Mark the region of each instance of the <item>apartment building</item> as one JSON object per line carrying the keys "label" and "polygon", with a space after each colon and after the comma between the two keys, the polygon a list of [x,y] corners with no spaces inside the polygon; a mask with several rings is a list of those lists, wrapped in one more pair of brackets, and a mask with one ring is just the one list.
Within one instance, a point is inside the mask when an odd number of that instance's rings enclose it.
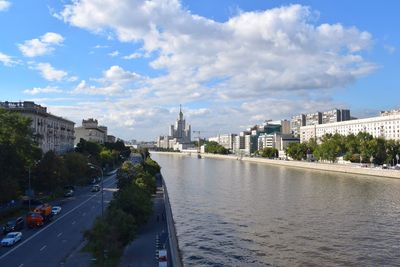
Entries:
{"label": "apartment building", "polygon": [[74,122],[47,112],[47,108],[30,101],[18,102],[7,102],[0,102],[0,108],[6,109],[20,114],[31,119],[31,125],[35,138],[35,140],[44,153],[45,153],[51,150],[58,154],[66,153],[74,148]]}

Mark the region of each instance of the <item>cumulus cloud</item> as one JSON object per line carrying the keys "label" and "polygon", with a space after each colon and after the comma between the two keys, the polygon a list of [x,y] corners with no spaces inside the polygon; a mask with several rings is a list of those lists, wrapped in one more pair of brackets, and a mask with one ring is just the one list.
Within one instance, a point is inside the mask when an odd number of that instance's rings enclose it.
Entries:
{"label": "cumulus cloud", "polygon": [[43,88],[39,87],[35,87],[31,89],[28,89],[24,90],[25,95],[26,94],[33,95],[41,94],[54,93],[61,93],[62,91],[62,90],[56,87],[52,87],[48,86]]}
{"label": "cumulus cloud", "polygon": [[[112,29],[121,42],[142,41],[145,52],[159,51],[159,55],[150,65],[156,69],[167,69],[165,80],[173,81],[177,80],[199,86],[216,79],[224,79],[224,82],[214,86],[221,96],[234,97],[247,93],[261,96],[273,91],[286,90],[320,89],[343,87],[374,70],[374,65],[366,61],[357,53],[369,48],[372,42],[371,34],[353,27],[346,27],[340,24],[325,24],[315,25],[313,13],[308,6],[294,5],[254,12],[242,12],[223,23],[218,22],[193,14],[182,7],[178,0],[138,1],[107,1],[81,0],[65,6],[60,16],[70,24],[96,32]],[[168,90],[169,84],[165,83],[162,91]],[[135,16],[130,15],[131,10],[135,10]]]}
{"label": "cumulus cloud", "polygon": [[64,40],[64,39],[60,34],[52,32],[49,32],[36,39],[27,40],[23,43],[18,45],[19,50],[23,53],[24,56],[29,57],[33,57],[45,55],[50,53],[55,50],[54,46],[61,45]]}
{"label": "cumulus cloud", "polygon": [[102,78],[92,79],[100,85],[89,85],[84,79],[74,88],[72,92],[76,94],[88,94],[111,95],[120,95],[128,92],[131,90],[127,90],[125,86],[134,84],[141,81],[145,78],[138,74],[137,73],[124,70],[122,67],[115,65],[104,71],[102,76]]}
{"label": "cumulus cloud", "polygon": [[12,58],[12,57],[0,52],[0,62],[5,66],[10,67],[18,63],[17,61]]}
{"label": "cumulus cloud", "polygon": [[8,1],[4,0],[0,0],[0,11],[4,11],[8,10],[8,9],[11,5],[12,4]]}
{"label": "cumulus cloud", "polygon": [[[105,1],[89,0],[76,0],[64,7],[58,17],[71,25],[105,36],[113,36],[121,42],[133,42],[142,46],[138,49],[145,54],[152,55],[149,65],[162,74],[149,78],[137,78],[141,85],[140,90],[146,96],[152,96],[144,99],[129,98],[130,103],[123,107],[149,110],[143,105],[163,107],[179,102],[188,103],[206,101],[210,107],[195,110],[202,116],[197,116],[189,111],[195,123],[203,123],[207,126],[229,130],[234,125],[244,125],[246,121],[263,117],[276,119],[285,116],[299,113],[302,107],[309,106],[314,109],[319,106],[335,105],[331,100],[315,101],[318,96],[330,95],[338,88],[346,87],[360,78],[373,72],[378,66],[365,58],[363,53],[371,48],[373,43],[371,34],[352,26],[347,26],[340,23],[319,23],[314,10],[306,6],[298,5],[291,5],[265,10],[246,12],[239,12],[226,21],[220,22],[194,14],[182,6],[180,0],[157,0],[151,1],[137,0]],[[82,83],[79,91],[95,93],[124,92],[128,83],[113,81],[112,77],[123,74],[125,70],[117,66],[112,67],[97,81],[101,84],[95,86]],[[139,116],[130,114],[132,125],[141,125]],[[122,58],[129,59],[141,57],[137,52]],[[161,119],[174,119],[172,113],[167,117],[160,112]],[[120,105],[128,99],[114,101]],[[128,80],[136,80],[130,73]],[[253,109],[246,109],[245,102]],[[124,109],[116,109],[123,114]]]}
{"label": "cumulus cloud", "polygon": [[129,59],[127,60],[131,59],[135,59],[143,57],[142,56],[142,54],[136,52],[134,53],[133,53],[123,57],[125,59]]}
{"label": "cumulus cloud", "polygon": [[60,70],[55,69],[50,63],[40,63],[34,64],[36,63],[31,63],[32,66],[30,67],[33,69],[38,70],[43,78],[49,81],[60,81],[67,77],[68,73],[66,71]]}

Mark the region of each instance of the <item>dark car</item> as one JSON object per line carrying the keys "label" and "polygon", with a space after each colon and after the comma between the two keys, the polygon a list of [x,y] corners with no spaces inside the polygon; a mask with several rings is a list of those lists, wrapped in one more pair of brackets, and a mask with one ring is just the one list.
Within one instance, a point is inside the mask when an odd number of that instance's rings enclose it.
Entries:
{"label": "dark car", "polygon": [[72,190],[66,190],[64,193],[64,197],[72,197],[74,195],[74,191]]}
{"label": "dark car", "polygon": [[17,231],[23,229],[24,225],[24,219],[21,217],[19,217],[14,220],[12,220],[6,223],[3,227],[3,233],[5,234],[11,232]]}
{"label": "dark car", "polygon": [[93,185],[93,186],[91,190],[91,192],[98,192],[102,189],[101,188],[98,184],[97,184]]}

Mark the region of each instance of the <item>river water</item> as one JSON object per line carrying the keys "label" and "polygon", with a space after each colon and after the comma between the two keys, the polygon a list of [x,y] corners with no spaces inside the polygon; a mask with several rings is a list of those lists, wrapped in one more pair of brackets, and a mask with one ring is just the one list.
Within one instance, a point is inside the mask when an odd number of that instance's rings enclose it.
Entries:
{"label": "river water", "polygon": [[168,190],[184,265],[189,266],[400,266],[400,180],[331,173],[252,163],[235,160],[203,159],[187,156],[153,154],[152,156],[161,166]]}

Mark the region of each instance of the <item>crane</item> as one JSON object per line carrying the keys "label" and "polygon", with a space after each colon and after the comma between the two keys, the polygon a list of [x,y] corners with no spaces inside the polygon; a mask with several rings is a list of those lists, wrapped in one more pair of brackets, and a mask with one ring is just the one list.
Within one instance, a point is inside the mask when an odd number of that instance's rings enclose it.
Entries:
{"label": "crane", "polygon": [[193,131],[194,135],[195,134],[197,133],[198,141],[198,147],[197,152],[198,158],[201,158],[200,151],[200,137],[201,131]]}

